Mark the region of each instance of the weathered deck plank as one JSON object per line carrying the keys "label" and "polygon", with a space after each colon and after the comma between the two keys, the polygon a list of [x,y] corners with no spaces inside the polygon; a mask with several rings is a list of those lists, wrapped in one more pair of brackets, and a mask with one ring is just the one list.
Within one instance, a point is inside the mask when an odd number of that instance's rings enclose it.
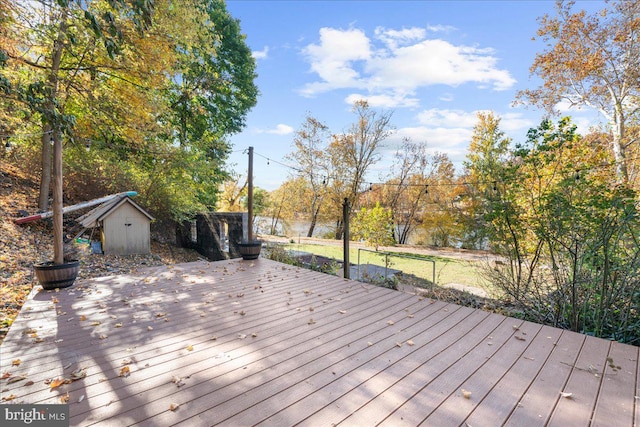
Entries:
{"label": "weathered deck plank", "polygon": [[[212,263],[204,262],[145,269],[130,275],[86,280],[59,292],[33,292],[0,348],[2,403],[56,403],[68,395],[72,425],[146,426],[169,425],[356,425],[529,425],[636,425],[638,417],[637,393],[640,374],[637,348],[356,282],[261,259],[251,262],[235,260]],[[81,378],[51,390],[49,380],[70,379],[74,370]],[[561,397],[560,391],[573,392],[570,398]]]}

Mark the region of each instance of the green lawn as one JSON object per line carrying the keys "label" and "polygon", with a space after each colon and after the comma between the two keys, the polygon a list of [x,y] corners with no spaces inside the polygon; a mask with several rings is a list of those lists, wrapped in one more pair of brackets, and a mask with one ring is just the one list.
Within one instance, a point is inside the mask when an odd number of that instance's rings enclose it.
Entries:
{"label": "green lawn", "polygon": [[[479,274],[478,263],[451,258],[395,252],[389,257],[389,267],[430,280],[433,276],[433,263],[424,260],[435,261],[435,273],[436,283],[440,285],[454,283],[485,288],[485,282]],[[343,258],[342,246],[306,244],[286,244],[283,248],[291,250],[311,253],[339,260]],[[373,253],[368,250],[360,250],[360,264],[366,264],[385,265],[385,255],[377,253]],[[358,263],[358,248],[350,248],[350,261],[353,265]],[[408,259],[393,255],[404,255],[419,259]]]}

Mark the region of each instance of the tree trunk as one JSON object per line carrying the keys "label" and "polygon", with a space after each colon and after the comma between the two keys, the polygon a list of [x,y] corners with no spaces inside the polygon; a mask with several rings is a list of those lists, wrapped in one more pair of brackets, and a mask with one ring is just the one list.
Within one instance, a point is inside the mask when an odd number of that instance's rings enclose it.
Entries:
{"label": "tree trunk", "polygon": [[624,184],[628,182],[628,173],[626,163],[624,143],[625,131],[623,114],[620,107],[617,107],[615,113],[612,135],[613,135],[612,146],[616,169],[616,175],[619,183],[623,183]]}
{"label": "tree trunk", "polygon": [[54,42],[51,67],[47,80],[49,88],[49,96],[47,100],[47,104],[49,109],[49,117],[45,118],[50,122],[54,142],[53,153],[53,227],[54,264],[60,264],[64,263],[63,227],[63,214],[62,210],[63,202],[63,181],[62,158],[62,140],[60,119],[57,115],[62,113],[57,110],[57,101],[59,78],[59,74],[67,28],[67,18],[68,10],[65,9],[59,25],[57,38]]}
{"label": "tree trunk", "polygon": [[43,123],[43,132],[41,138],[42,153],[41,156],[41,172],[39,192],[38,207],[41,211],[47,211],[49,207],[49,197],[51,181],[52,144],[50,143],[52,137],[51,132],[51,125],[48,123]]}

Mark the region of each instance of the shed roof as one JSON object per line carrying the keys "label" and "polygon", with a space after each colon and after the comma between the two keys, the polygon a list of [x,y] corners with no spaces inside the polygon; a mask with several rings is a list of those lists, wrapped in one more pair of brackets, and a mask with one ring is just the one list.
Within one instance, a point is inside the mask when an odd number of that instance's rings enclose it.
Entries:
{"label": "shed roof", "polygon": [[102,204],[77,219],[78,222],[82,224],[86,228],[97,227],[101,221],[112,213],[123,204],[128,203],[138,210],[150,220],[150,221],[155,219],[139,205],[133,201],[130,197],[126,196],[117,197]]}

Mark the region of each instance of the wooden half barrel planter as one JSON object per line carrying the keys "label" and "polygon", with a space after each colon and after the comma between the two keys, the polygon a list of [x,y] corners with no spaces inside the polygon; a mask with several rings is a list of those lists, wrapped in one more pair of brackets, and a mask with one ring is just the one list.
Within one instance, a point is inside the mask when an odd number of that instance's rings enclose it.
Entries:
{"label": "wooden half barrel planter", "polygon": [[80,262],[77,259],[60,264],[56,264],[51,261],[35,264],[34,267],[35,274],[39,282],[45,290],[49,290],[59,288],[65,288],[71,286],[74,282],[78,275]]}
{"label": "wooden half barrel planter", "polygon": [[252,241],[243,241],[238,244],[238,250],[240,254],[244,260],[254,260],[259,257],[262,246],[262,241],[258,240],[254,240]]}

